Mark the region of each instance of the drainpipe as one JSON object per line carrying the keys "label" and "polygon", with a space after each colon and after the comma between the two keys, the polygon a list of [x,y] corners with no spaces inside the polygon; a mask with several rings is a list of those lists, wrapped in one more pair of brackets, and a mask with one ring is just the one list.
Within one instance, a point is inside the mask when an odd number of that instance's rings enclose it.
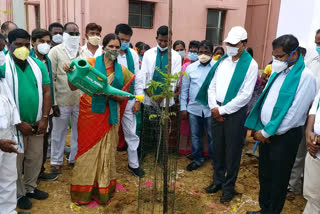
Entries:
{"label": "drainpipe", "polygon": [[24,0],[13,0],[12,9],[13,7],[13,22],[16,23],[19,28],[26,29],[26,17],[27,19],[25,12]]}
{"label": "drainpipe", "polygon": [[271,2],[273,1],[269,0],[268,11],[267,18],[267,22],[265,32],[264,43],[263,52],[262,61],[262,65],[264,65],[264,63],[266,55],[267,38],[268,36],[267,32],[268,32],[270,20],[271,10]]}
{"label": "drainpipe", "polygon": [[84,31],[85,27],[85,0],[81,0],[81,30],[80,32],[82,36],[81,35],[82,39],[82,44],[84,44],[85,40],[84,33],[85,29]]}

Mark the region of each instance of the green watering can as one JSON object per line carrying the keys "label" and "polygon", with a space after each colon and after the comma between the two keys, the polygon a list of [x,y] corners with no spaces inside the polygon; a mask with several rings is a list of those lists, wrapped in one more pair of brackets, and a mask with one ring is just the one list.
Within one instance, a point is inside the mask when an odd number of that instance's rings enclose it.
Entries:
{"label": "green watering can", "polygon": [[100,94],[113,95],[123,96],[131,98],[137,98],[141,103],[145,95],[139,95],[135,96],[130,93],[123,91],[113,87],[108,83],[106,75],[103,74],[89,64],[86,60],[80,59],[76,59],[71,62],[70,67],[72,71],[66,74],[70,83],[82,91],[90,95]]}

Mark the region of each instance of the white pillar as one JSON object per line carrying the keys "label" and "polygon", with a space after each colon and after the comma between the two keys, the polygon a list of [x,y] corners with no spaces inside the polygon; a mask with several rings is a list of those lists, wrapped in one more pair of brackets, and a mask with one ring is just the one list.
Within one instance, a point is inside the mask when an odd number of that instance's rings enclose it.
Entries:
{"label": "white pillar", "polygon": [[26,29],[26,17],[24,4],[24,0],[13,0],[13,22],[16,23],[19,28]]}

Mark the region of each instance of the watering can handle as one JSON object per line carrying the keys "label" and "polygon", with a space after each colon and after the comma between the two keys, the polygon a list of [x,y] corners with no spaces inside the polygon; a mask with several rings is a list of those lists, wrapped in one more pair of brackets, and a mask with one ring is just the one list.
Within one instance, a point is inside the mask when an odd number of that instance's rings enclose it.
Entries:
{"label": "watering can handle", "polygon": [[74,67],[75,63],[76,62],[72,61],[69,66],[71,69]]}

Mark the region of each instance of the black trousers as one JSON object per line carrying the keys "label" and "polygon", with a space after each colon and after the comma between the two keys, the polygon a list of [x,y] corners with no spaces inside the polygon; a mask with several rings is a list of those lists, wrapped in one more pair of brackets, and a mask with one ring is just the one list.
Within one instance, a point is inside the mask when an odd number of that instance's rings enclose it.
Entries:
{"label": "black trousers", "polygon": [[238,111],[232,114],[228,115],[224,115],[226,121],[222,122],[218,122],[213,118],[212,130],[215,154],[213,160],[214,172],[213,177],[215,185],[222,185],[222,189],[224,194],[233,194],[236,181],[240,165],[242,150],[244,143],[244,125],[246,117],[247,111],[247,105]]}
{"label": "black trousers", "polygon": [[263,212],[267,214],[280,214],[283,208],[285,201],[290,177],[292,168],[295,161],[296,156],[303,134],[303,127],[300,127],[291,129],[286,133],[282,135],[277,135],[270,137],[271,144],[267,144],[259,143],[259,177],[260,187],[259,200],[260,206]]}

